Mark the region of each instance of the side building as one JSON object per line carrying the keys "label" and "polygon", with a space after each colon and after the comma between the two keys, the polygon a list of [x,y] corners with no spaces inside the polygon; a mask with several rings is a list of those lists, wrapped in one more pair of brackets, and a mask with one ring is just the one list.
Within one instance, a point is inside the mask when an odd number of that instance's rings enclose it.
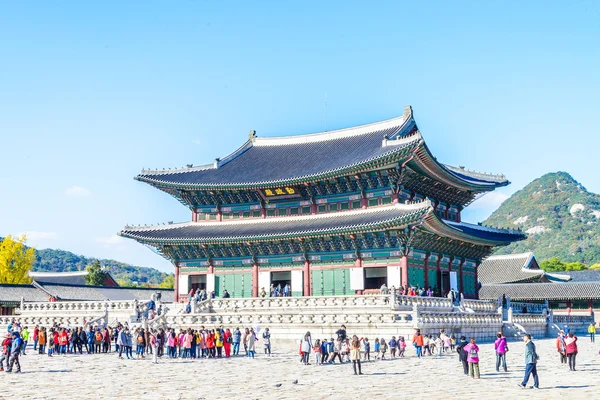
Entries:
{"label": "side building", "polygon": [[176,198],[191,211],[191,222],[144,227],[127,225],[119,234],[152,247],[175,265],[175,297],[183,302],[191,289],[207,289],[221,296],[226,289],[232,297],[255,297],[272,287],[290,285],[292,296],[347,295],[378,289],[384,283],[389,287],[430,287],[442,296],[454,287],[468,298],[476,298],[478,291],[477,265],[496,248],[524,238],[520,231],[498,229],[462,222],[461,211],[477,197],[509,183],[504,176],[478,173],[438,162],[426,145],[414,119],[411,107],[407,107],[403,115],[397,118],[361,126],[315,134],[281,137],[258,138],[252,130],[245,144],[228,156],[209,165],[170,170],[143,170],[136,178]]}

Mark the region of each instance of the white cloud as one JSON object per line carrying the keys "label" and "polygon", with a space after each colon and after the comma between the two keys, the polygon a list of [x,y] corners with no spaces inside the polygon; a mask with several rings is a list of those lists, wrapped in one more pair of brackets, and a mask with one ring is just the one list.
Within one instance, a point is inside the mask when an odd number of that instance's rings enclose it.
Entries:
{"label": "white cloud", "polygon": [[83,187],[79,186],[73,186],[65,190],[65,195],[69,197],[82,198],[91,196],[92,192],[87,189]]}
{"label": "white cloud", "polygon": [[127,240],[120,236],[116,235],[113,235],[109,237],[98,237],[96,238],[96,242],[102,245],[106,248],[109,248],[117,250],[121,250],[125,249],[125,245],[127,242]]}
{"label": "white cloud", "polygon": [[31,247],[42,248],[46,248],[51,246],[55,242],[58,237],[57,233],[55,232],[31,231],[27,231],[29,232],[24,232],[18,235],[19,236],[25,234],[27,239],[27,245]]}

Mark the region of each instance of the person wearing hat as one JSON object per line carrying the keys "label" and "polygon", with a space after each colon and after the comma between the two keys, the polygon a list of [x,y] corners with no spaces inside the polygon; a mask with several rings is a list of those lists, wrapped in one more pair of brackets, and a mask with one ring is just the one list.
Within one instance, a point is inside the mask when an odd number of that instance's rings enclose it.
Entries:
{"label": "person wearing hat", "polygon": [[6,359],[7,368],[9,362],[11,345],[12,343],[12,336],[9,332],[5,336],[4,340],[2,342],[2,352],[0,355],[0,371],[4,371],[4,360]]}
{"label": "person wearing hat", "polygon": [[14,365],[16,364],[17,369],[15,373],[21,373],[21,368],[19,360],[19,356],[22,350],[22,345],[23,341],[18,332],[12,332],[12,341],[10,353],[10,360],[7,367],[6,372],[11,373]]}

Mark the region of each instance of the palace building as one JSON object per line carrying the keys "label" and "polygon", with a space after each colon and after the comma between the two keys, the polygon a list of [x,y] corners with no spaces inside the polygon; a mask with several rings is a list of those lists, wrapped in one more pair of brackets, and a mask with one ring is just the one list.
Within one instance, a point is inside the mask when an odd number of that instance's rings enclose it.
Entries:
{"label": "palace building", "polygon": [[440,163],[430,152],[415,122],[411,108],[407,107],[403,115],[397,118],[360,126],[314,134],[280,137],[259,137],[251,130],[247,141],[233,153],[208,165],[165,170],[144,170],[135,178],[168,193],[191,210],[191,221],[154,226],[127,226],[119,234],[152,247],[175,265],[175,299],[184,300],[192,288],[204,288],[221,296],[226,289],[232,297],[256,297],[263,289],[290,284],[292,296],[349,295],[379,289],[384,283],[389,287],[431,287],[442,295],[454,288],[469,298],[476,298],[478,291],[477,267],[495,248],[525,238],[521,232],[466,223],[461,220],[461,211],[477,197],[510,183],[504,176],[478,173]]}

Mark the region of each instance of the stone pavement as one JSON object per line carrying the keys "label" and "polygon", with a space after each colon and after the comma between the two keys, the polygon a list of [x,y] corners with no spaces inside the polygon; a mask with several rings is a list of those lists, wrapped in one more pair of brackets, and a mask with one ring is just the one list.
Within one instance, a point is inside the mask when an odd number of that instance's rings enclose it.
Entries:
{"label": "stone pavement", "polygon": [[[153,365],[150,360],[118,360],[116,354],[56,356],[52,358],[35,354],[28,348],[28,355],[21,357],[23,374],[0,373],[0,399],[93,399],[106,398],[129,399],[299,399],[407,398],[414,399],[426,398],[495,399],[504,398],[555,399],[593,398],[597,390],[597,378],[600,367],[599,343],[593,346],[585,336],[579,340],[578,372],[570,372],[565,365],[560,365],[553,338],[535,341],[541,358],[538,365],[541,390],[521,389],[516,386],[522,381],[524,345],[521,341],[509,343],[508,363],[509,373],[495,373],[493,345],[481,344],[481,380],[474,380],[463,375],[455,353],[438,357],[415,358],[412,346],[408,348],[408,358],[389,361],[377,361],[363,364],[363,376],[353,376],[351,364],[318,366],[300,364],[296,344],[272,341],[275,353],[270,359],[259,353],[254,361],[243,357],[227,359],[189,361],[162,359],[159,365]],[[263,351],[260,340],[256,350]]]}

